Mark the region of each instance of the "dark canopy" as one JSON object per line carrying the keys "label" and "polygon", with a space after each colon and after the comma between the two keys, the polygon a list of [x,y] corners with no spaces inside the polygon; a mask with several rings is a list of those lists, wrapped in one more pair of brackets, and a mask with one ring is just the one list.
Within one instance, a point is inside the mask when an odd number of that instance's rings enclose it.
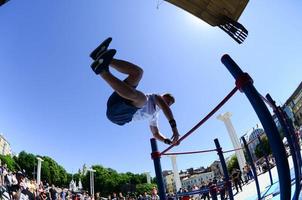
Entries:
{"label": "dark canopy", "polygon": [[0,6],[1,6],[10,0],[0,0]]}
{"label": "dark canopy", "polygon": [[248,2],[248,0],[164,0],[179,7],[206,22],[212,26],[217,26],[224,31],[236,41],[240,44],[244,41],[248,34],[248,32],[243,25],[237,22]]}
{"label": "dark canopy", "polygon": [[226,17],[233,20],[233,21],[237,21],[245,8],[248,2],[248,0],[164,0],[179,7],[199,18],[211,25],[214,26],[225,24],[225,17]]}

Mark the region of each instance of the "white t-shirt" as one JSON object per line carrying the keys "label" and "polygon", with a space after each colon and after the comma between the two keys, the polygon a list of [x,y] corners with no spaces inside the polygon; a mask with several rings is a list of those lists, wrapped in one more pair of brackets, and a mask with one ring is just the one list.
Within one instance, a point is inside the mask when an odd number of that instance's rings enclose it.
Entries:
{"label": "white t-shirt", "polygon": [[156,105],[155,100],[155,96],[158,94],[146,94],[147,101],[146,102],[143,107],[136,111],[136,112],[133,116],[132,120],[134,121],[146,119],[149,119],[149,123],[151,127],[152,126],[158,127],[158,117],[160,108]]}

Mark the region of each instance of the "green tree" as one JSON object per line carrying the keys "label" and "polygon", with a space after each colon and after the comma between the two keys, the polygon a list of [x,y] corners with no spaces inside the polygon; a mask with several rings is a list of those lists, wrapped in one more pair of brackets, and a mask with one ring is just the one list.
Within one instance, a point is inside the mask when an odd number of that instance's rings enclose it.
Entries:
{"label": "green tree", "polygon": [[63,186],[66,187],[69,185],[69,181],[70,181],[68,177],[68,173],[67,172],[62,166],[58,165],[59,177],[59,184],[62,188]]}
{"label": "green tree", "polygon": [[18,169],[17,166],[17,165],[14,159],[9,155],[0,155],[0,159],[2,164],[6,164],[8,168],[10,171],[14,171]]}
{"label": "green tree", "polygon": [[[96,192],[100,192],[103,195],[107,195],[112,193],[118,191],[118,184],[117,180],[118,174],[115,170],[108,168],[104,168],[104,167],[100,165],[91,166],[93,167],[91,168],[95,170],[94,174],[95,184],[95,190]],[[89,190],[90,184],[89,179],[90,181],[90,176],[89,171],[83,178],[82,184],[83,182],[83,187],[85,190]]]}
{"label": "green tree", "polygon": [[236,155],[233,155],[227,164],[227,168],[229,173],[230,173],[232,172],[234,168],[240,169],[239,166],[239,165]]}
{"label": "green tree", "polygon": [[154,177],[151,179],[151,183],[157,184],[157,180],[156,177]]}
{"label": "green tree", "polygon": [[50,170],[49,164],[50,163],[46,162],[43,161],[41,165],[41,180],[44,181],[48,181],[46,182],[51,183]]}
{"label": "green tree", "polygon": [[[33,174],[36,168],[37,162],[37,157],[41,157],[44,161],[42,162],[41,169],[41,180],[59,187],[68,187],[70,182],[72,179],[77,182],[81,179],[83,187],[83,189],[89,191],[90,185],[90,173],[82,174],[79,170],[79,173],[73,174],[68,174],[65,169],[61,166],[54,160],[47,156],[40,156],[29,153],[22,151],[19,156],[14,158],[2,156],[1,158],[5,164],[6,162],[11,170],[18,168],[23,169],[26,171],[28,177],[35,178]],[[95,182],[95,192],[101,192],[102,196],[106,195],[121,191],[128,192],[128,191],[135,192],[136,190],[141,193],[148,190],[156,184],[147,184],[147,178],[145,174],[135,174],[130,172],[124,173],[119,173],[115,170],[110,168],[106,168],[100,165],[95,165],[91,167],[95,170],[94,176]]]}
{"label": "green tree", "polygon": [[66,186],[68,180],[67,179],[67,174],[66,170],[55,161],[51,158],[47,156],[43,156],[42,159],[44,160],[42,163],[42,167],[41,172],[42,170],[41,177],[42,179],[47,181],[49,184],[53,184],[60,187],[65,186]]}
{"label": "green tree", "polygon": [[66,175],[67,177],[66,178],[66,182],[61,186],[68,188],[69,188],[69,183],[71,182],[73,175],[71,173],[67,173]]}
{"label": "green tree", "polygon": [[35,170],[35,165],[37,161],[36,156],[30,153],[25,153],[27,152],[23,151],[19,153],[18,157],[15,158],[16,161],[22,170],[25,170],[26,175],[30,178],[34,178],[34,173],[33,173]]}
{"label": "green tree", "polygon": [[[127,191],[135,192],[136,188],[136,185],[144,184],[148,181],[145,174],[134,174],[130,172],[124,173],[119,173],[116,171],[110,168],[106,168],[100,165],[96,165],[91,167],[95,170],[94,174],[95,184],[95,191],[100,193],[105,196],[106,195],[112,194],[114,192],[129,192]],[[83,187],[84,189],[89,191],[89,185],[90,175],[88,172],[82,179]],[[77,173],[74,177],[78,177]],[[140,185],[139,188],[141,187]]]}
{"label": "green tree", "polygon": [[264,152],[262,150],[261,145],[259,144],[256,146],[255,151],[255,155],[256,155],[258,159],[264,156],[264,153],[265,153],[268,155],[272,153],[269,143],[268,139],[265,135],[265,137],[261,138],[263,146],[263,148]]}
{"label": "green tree", "polygon": [[153,183],[149,184],[147,183],[144,183],[136,185],[136,190],[137,194],[144,194],[144,192],[150,193],[154,187],[157,187],[156,184],[151,184]]}
{"label": "green tree", "polygon": [[147,182],[147,178],[145,174],[134,174],[130,172],[125,173],[128,175],[129,179],[129,183],[136,185],[137,184],[145,183]]}

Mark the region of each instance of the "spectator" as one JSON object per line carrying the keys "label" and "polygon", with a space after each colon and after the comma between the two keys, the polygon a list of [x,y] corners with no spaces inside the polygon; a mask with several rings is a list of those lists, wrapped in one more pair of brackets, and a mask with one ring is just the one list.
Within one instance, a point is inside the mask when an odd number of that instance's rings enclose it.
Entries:
{"label": "spectator", "polygon": [[210,200],[209,192],[208,188],[205,183],[202,183],[201,188],[200,186],[201,194],[201,198],[203,198],[203,200],[207,200],[206,199]]}
{"label": "spectator", "polygon": [[239,172],[237,171],[239,170],[233,169],[232,176],[231,174],[232,180],[232,181],[235,187],[237,192],[235,193],[239,193],[239,191],[238,186],[242,192],[241,182],[240,179],[239,175],[240,176]]}
{"label": "spectator", "polygon": [[[188,195],[186,195],[182,197],[182,200],[190,200],[190,196]],[[185,193],[189,191],[186,189],[183,190],[184,194]]]}
{"label": "spectator", "polygon": [[221,200],[225,200],[226,198],[227,182],[226,184],[225,178],[222,178],[217,184],[219,185],[219,189],[220,197]]}
{"label": "spectator", "polygon": [[167,198],[167,200],[175,200],[174,195],[172,193],[168,193]]}
{"label": "spectator", "polygon": [[120,191],[118,198],[120,200],[125,200],[125,198],[121,192]]}
{"label": "spectator", "polygon": [[144,200],[143,194],[142,196],[141,193],[138,197],[138,200]]}
{"label": "spectator", "polygon": [[248,182],[247,172],[246,171],[244,166],[242,169],[242,175],[244,180],[244,184],[247,184]]}
{"label": "spectator", "polygon": [[112,200],[117,200],[117,194],[114,192],[112,196]]}
{"label": "spectator", "polygon": [[151,194],[151,200],[160,200],[159,195],[156,193],[158,193],[157,188],[153,187]]}
{"label": "spectator", "polygon": [[249,165],[246,163],[245,168],[244,166],[245,170],[246,174],[247,174],[248,180],[250,180],[254,179],[252,171]]}
{"label": "spectator", "polygon": [[28,188],[29,192],[31,192],[35,197],[36,195],[36,191],[37,189],[35,180],[30,180],[28,184]]}
{"label": "spectator", "polygon": [[146,200],[151,200],[151,196],[146,192],[144,192],[143,199]]}
{"label": "spectator", "polygon": [[[197,185],[193,185],[192,190],[192,191],[196,191],[199,190],[199,186],[198,188]],[[193,199],[197,199],[199,195],[198,194],[194,194],[192,198]]]}
{"label": "spectator", "polygon": [[67,200],[68,193],[67,192],[64,188],[61,188],[61,193],[60,191],[59,198],[62,200]]}

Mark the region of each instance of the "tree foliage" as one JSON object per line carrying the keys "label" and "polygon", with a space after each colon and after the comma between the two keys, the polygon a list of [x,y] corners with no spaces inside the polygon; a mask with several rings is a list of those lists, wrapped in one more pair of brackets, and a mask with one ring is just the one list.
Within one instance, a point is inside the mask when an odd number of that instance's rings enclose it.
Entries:
{"label": "tree foliage", "polygon": [[8,168],[10,171],[14,171],[18,169],[17,166],[17,164],[13,158],[9,155],[0,155],[0,159],[2,164],[6,164]]}
{"label": "tree foliage", "polygon": [[234,168],[240,169],[239,166],[239,165],[236,155],[233,155],[229,161],[228,160],[227,167],[229,173],[230,173],[232,172]]}
{"label": "tree foliage", "polygon": [[19,153],[18,157],[16,157],[16,161],[22,170],[25,170],[26,175],[30,178],[34,178],[34,173],[36,162],[37,161],[36,156],[30,153],[25,153],[27,152],[23,151]]}
{"label": "tree foliage", "polygon": [[272,153],[269,143],[268,139],[266,136],[262,138],[263,149],[263,151],[261,146],[260,143],[256,146],[255,151],[255,155],[256,155],[258,159],[264,156],[264,152],[265,153],[268,155]]}
{"label": "tree foliage", "polygon": [[[60,187],[64,186],[68,186],[70,179],[71,181],[71,176],[69,176],[64,168],[51,158],[46,156],[38,156],[41,157],[44,161],[42,162],[41,169],[41,180],[44,181],[48,182],[50,184],[55,184],[55,185]],[[19,153],[18,157],[15,158],[16,162],[20,167],[21,169],[25,170],[26,176],[30,178],[30,179],[34,179],[36,177],[37,165],[37,156],[33,154],[23,151]]]}
{"label": "tree foliage", "polygon": [[66,170],[50,157],[45,156],[41,158],[45,161],[42,162],[42,168],[41,170],[42,172],[41,176],[42,180],[47,180],[47,181],[49,184],[53,184],[59,186],[67,186],[68,184],[68,176]]}
{"label": "tree foliage", "polygon": [[150,193],[151,190],[155,187],[157,187],[156,184],[150,183],[152,184],[144,183],[142,184],[140,184],[136,185],[136,192],[139,194],[144,194],[144,192]]}
{"label": "tree foliage", "polygon": [[[100,165],[94,165],[92,168],[96,171],[94,172],[95,186],[95,190],[96,192],[100,192],[103,196],[106,195],[113,194],[111,193],[120,191],[125,193],[130,192],[137,192],[136,186],[141,184],[145,184],[147,181],[146,175],[142,174],[134,174],[130,172],[124,173],[119,173],[116,171],[110,168],[106,168]],[[88,191],[89,191],[90,183],[90,176],[89,172],[83,177],[82,178],[83,188]]]}
{"label": "tree foliage", "polygon": [[[147,184],[147,178],[145,174],[134,174],[130,172],[124,173],[119,173],[115,170],[110,168],[106,168],[100,165],[95,165],[91,168],[95,170],[94,174],[94,178],[95,192],[100,192],[102,196],[108,195],[114,192],[119,192],[128,193],[128,192],[141,194],[146,191],[150,192],[152,188],[156,184]],[[68,174],[65,169],[61,166],[54,160],[47,156],[38,156],[43,159],[41,166],[41,181],[49,183],[50,185],[53,184],[59,187],[69,187],[69,184],[72,179],[77,183],[81,178],[82,185],[84,190],[89,191],[90,185],[90,176],[89,172],[83,173],[79,169],[79,172],[75,174]],[[19,156],[14,159],[8,156],[4,156],[0,157],[3,162],[6,163],[11,170],[15,170],[19,164],[20,169],[24,169],[27,177],[33,180],[36,176],[37,165],[37,155],[36,155],[22,151]]]}

